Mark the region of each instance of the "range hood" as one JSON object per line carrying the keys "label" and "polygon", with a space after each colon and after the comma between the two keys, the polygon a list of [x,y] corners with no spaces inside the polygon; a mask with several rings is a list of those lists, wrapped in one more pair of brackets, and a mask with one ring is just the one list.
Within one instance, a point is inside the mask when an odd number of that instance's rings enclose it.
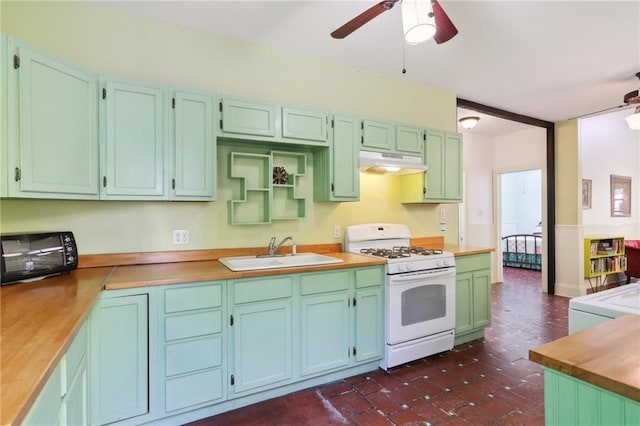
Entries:
{"label": "range hood", "polygon": [[421,156],[413,156],[391,153],[383,153],[361,150],[359,155],[360,167],[361,172],[381,174],[386,174],[403,175],[420,173],[425,172],[428,168],[423,164]]}

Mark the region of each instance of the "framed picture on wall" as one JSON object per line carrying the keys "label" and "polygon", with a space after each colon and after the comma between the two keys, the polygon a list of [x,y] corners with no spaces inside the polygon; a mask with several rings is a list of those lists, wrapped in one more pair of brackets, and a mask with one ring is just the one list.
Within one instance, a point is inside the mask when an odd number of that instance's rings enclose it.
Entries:
{"label": "framed picture on wall", "polygon": [[631,178],[623,176],[610,175],[610,187],[611,209],[611,217],[627,217],[631,216]]}
{"label": "framed picture on wall", "polygon": [[592,205],[592,179],[582,179],[582,209],[591,209]]}

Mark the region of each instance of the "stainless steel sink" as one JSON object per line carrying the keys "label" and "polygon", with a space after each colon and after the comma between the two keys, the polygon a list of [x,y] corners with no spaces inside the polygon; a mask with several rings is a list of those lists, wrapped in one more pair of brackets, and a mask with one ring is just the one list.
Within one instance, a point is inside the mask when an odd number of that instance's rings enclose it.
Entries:
{"label": "stainless steel sink", "polygon": [[332,257],[314,253],[300,253],[295,255],[273,256],[244,256],[220,258],[219,261],[229,269],[233,271],[246,271],[264,269],[286,268],[293,267],[308,266],[330,264],[343,263],[343,260]]}

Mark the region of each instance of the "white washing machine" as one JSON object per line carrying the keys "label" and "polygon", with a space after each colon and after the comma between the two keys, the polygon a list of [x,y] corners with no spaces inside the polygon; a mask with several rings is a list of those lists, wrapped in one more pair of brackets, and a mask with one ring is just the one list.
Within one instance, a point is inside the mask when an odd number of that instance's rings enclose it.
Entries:
{"label": "white washing machine", "polygon": [[593,326],[627,314],[633,314],[640,315],[640,283],[634,283],[571,299],[569,303],[569,335]]}

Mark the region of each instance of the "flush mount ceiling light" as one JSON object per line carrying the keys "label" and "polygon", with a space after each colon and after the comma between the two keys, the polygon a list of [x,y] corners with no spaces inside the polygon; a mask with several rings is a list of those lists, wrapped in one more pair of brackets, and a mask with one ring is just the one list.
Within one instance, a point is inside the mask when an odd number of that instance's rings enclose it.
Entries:
{"label": "flush mount ceiling light", "polygon": [[436,32],[436,24],[434,14],[432,10],[430,1],[420,0],[402,0],[401,6],[403,31],[406,44],[415,45],[424,42],[432,38]]}
{"label": "flush mount ceiling light", "polygon": [[[634,111],[634,113],[626,117],[626,120],[628,124],[630,129],[635,130],[640,130],[640,89],[627,93],[624,97],[624,103],[629,105],[634,104],[638,104]],[[640,80],[640,71],[636,75]]]}
{"label": "flush mount ceiling light", "polygon": [[464,117],[460,119],[459,118],[459,123],[466,129],[472,129],[479,122],[480,118],[476,116],[467,116],[469,117]]}

